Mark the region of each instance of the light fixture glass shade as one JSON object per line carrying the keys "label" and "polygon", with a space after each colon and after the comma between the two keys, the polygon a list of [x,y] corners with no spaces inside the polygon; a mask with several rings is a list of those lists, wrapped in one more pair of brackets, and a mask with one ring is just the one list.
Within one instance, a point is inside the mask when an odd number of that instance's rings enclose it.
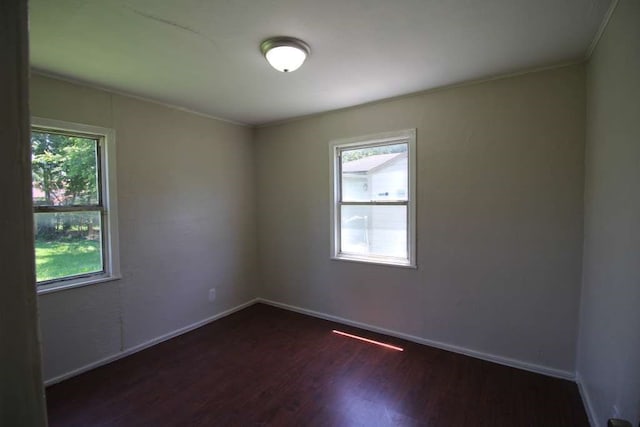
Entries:
{"label": "light fixture glass shade", "polygon": [[304,62],[306,58],[306,53],[298,48],[289,46],[278,46],[268,51],[265,55],[268,62],[277,70],[283,72],[289,72],[294,71],[300,67]]}
{"label": "light fixture glass shade", "polygon": [[308,46],[300,40],[288,37],[278,37],[263,41],[261,45],[261,50],[265,57],[272,67],[281,72],[292,72],[299,68],[304,62],[309,52]]}

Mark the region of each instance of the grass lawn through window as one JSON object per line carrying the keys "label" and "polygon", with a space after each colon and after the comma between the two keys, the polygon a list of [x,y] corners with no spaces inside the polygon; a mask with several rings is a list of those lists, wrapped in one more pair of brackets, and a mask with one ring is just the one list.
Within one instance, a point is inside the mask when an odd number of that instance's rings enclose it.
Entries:
{"label": "grass lawn through window", "polygon": [[100,242],[96,240],[81,239],[58,241],[45,241],[39,239],[35,241],[36,275],[38,282],[60,278],[69,276],[73,276],[102,271],[102,259]]}

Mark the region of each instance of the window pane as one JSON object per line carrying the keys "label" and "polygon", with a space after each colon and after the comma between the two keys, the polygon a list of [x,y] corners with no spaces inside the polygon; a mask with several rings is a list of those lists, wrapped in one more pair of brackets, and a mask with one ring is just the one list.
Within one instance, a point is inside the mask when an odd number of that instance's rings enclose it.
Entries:
{"label": "window pane", "polygon": [[342,201],[373,201],[396,200],[407,200],[408,194],[408,176],[407,143],[343,150],[341,157],[341,166]]}
{"label": "window pane", "polygon": [[47,206],[94,205],[99,204],[98,185],[98,140],[80,137],[33,131],[31,136],[32,154],[32,192],[34,205]]}
{"label": "window pane", "polygon": [[36,274],[38,282],[103,271],[101,220],[101,213],[96,211],[88,212],[40,213],[35,214],[35,232]]}
{"label": "window pane", "polygon": [[341,252],[360,255],[375,255],[407,258],[407,215],[406,206],[360,206],[349,205],[341,207]]}

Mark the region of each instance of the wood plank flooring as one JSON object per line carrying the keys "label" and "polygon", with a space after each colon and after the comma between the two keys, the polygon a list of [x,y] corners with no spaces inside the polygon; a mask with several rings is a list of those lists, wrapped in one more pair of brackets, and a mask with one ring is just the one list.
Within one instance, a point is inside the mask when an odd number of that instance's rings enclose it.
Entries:
{"label": "wood plank flooring", "polygon": [[[511,368],[263,305],[257,304],[213,323],[120,360],[52,386],[46,390],[50,426],[404,426],[535,426],[589,426],[575,383]],[[332,333],[333,328],[402,347],[403,353]]]}

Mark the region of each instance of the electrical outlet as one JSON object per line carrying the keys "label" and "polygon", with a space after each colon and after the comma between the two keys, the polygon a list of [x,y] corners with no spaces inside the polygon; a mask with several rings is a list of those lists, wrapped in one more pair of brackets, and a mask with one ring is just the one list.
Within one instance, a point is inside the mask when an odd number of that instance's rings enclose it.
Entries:
{"label": "electrical outlet", "polygon": [[211,288],[209,291],[209,293],[208,297],[210,302],[213,302],[216,298],[216,290],[215,288]]}

